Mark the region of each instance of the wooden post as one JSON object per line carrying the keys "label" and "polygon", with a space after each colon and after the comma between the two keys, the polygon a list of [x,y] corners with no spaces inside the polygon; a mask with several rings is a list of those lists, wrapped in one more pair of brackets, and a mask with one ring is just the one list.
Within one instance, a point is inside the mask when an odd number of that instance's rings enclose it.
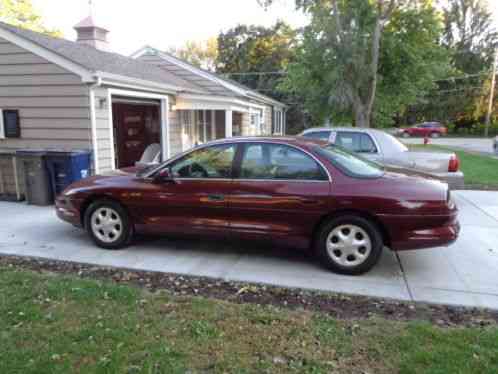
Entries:
{"label": "wooden post", "polygon": [[494,94],[496,83],[497,66],[498,62],[498,48],[495,53],[495,55],[492,72],[492,76],[490,92],[489,103],[488,109],[485,122],[485,137],[488,137],[491,118],[493,110]]}

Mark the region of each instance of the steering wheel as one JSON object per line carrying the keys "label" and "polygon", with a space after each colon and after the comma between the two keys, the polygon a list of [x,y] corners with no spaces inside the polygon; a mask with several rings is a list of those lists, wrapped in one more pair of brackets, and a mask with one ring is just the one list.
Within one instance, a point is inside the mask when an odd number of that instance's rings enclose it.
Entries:
{"label": "steering wheel", "polygon": [[208,172],[200,165],[197,163],[193,163],[188,166],[188,175],[191,177],[195,178],[197,177],[208,178],[209,176]]}

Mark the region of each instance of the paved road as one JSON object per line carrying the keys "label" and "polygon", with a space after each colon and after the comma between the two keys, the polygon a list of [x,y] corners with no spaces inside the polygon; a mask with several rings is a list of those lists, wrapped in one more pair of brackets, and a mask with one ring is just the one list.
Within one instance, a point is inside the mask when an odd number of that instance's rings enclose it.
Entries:
{"label": "paved road", "polygon": [[457,242],[450,247],[400,253],[397,257],[392,251],[385,250],[378,266],[368,274],[358,277],[342,276],[328,272],[303,253],[291,249],[275,248],[252,243],[212,242],[192,240],[145,239],[122,251],[104,251],[93,246],[84,232],[57,220],[52,208],[35,207],[19,203],[0,202],[2,222],[0,226],[0,253],[30,256],[136,269],[206,276],[231,280],[257,282],[277,285],[426,302],[494,308],[498,310],[498,192],[457,191],[455,196],[461,212],[462,233]]}
{"label": "paved road", "polygon": [[[492,139],[480,138],[445,138],[429,139],[431,144],[446,146],[451,147],[455,147],[474,152],[489,154],[493,154]],[[402,141],[407,144],[423,144],[423,138],[401,138]]]}

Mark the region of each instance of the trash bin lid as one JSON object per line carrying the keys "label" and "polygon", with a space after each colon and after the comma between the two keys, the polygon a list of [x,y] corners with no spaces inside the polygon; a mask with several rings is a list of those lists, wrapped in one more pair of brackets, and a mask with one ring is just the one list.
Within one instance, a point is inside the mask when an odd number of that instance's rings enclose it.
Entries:
{"label": "trash bin lid", "polygon": [[25,156],[44,156],[47,154],[46,150],[40,149],[21,149],[16,151],[16,155]]}
{"label": "trash bin lid", "polygon": [[50,156],[73,156],[77,155],[90,154],[91,152],[87,150],[75,150],[55,149],[48,149],[47,151],[46,149],[46,154]]}
{"label": "trash bin lid", "polygon": [[16,151],[11,149],[0,149],[0,155],[15,155]]}

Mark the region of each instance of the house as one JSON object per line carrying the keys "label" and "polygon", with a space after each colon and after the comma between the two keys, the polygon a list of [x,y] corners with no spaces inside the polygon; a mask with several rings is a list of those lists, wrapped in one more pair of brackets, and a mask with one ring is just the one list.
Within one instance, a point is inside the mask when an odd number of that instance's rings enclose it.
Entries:
{"label": "house", "polygon": [[160,143],[163,160],[201,143],[220,138],[251,135],[284,135],[286,105],[239,84],[193,66],[169,54],[147,46],[129,57],[110,52],[107,40],[108,31],[94,22],[90,15],[75,26],[78,38],[75,42],[53,37],[22,29],[0,22],[0,107],[3,124],[0,128],[0,149],[41,148],[88,149],[93,153],[93,168],[96,174],[135,164],[149,144]]}

